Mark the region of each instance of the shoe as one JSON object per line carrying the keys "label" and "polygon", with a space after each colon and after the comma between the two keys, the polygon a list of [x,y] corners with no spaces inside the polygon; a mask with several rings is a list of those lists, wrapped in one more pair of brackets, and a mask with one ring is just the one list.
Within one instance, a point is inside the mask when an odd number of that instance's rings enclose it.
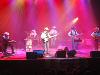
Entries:
{"label": "shoe", "polygon": [[5,56],[9,54],[6,52],[4,52],[3,55],[5,55]]}
{"label": "shoe", "polygon": [[15,52],[12,52],[11,55],[15,55]]}
{"label": "shoe", "polygon": [[12,54],[10,55],[14,55],[16,54]]}
{"label": "shoe", "polygon": [[4,56],[6,57],[11,55],[12,54],[5,52],[7,53],[3,53]]}

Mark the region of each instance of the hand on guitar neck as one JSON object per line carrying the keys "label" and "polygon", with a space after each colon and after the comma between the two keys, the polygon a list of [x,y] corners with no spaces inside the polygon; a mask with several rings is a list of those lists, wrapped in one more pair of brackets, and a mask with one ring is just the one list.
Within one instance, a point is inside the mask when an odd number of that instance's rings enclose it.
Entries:
{"label": "hand on guitar neck", "polygon": [[52,35],[54,36],[45,37],[41,39],[45,42],[48,42],[50,38],[53,38],[57,36],[58,35]]}
{"label": "hand on guitar neck", "polygon": [[56,37],[60,34],[57,34],[59,33],[52,35],[50,35],[51,38]]}
{"label": "hand on guitar neck", "polygon": [[95,39],[100,39],[100,36],[91,36]]}
{"label": "hand on guitar neck", "polygon": [[11,40],[7,42],[11,43],[16,43],[16,41],[14,40]]}

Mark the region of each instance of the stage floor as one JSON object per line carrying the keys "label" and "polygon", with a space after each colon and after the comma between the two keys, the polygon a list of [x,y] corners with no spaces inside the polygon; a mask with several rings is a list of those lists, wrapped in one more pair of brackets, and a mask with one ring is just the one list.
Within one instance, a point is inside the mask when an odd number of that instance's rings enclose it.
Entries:
{"label": "stage floor", "polygon": [[[0,60],[26,60],[26,53],[25,49],[15,49],[15,54],[14,55],[10,55],[5,57],[5,55],[4,57],[1,51],[0,55]],[[77,58],[90,58],[90,51],[93,51],[93,49],[89,48],[82,48],[78,50],[76,50],[77,52],[74,58],[72,59]],[[56,48],[50,48],[49,51],[50,57],[43,57],[43,59],[58,59],[60,58],[55,58],[55,54],[58,49]],[[38,49],[34,48],[33,50],[44,50],[41,48],[36,48]],[[66,58],[63,59],[69,59],[66,54]],[[9,52],[12,50],[8,49],[8,53]],[[61,48],[60,46],[59,48]],[[63,47],[62,46],[62,48],[63,48]]]}
{"label": "stage floor", "polygon": [[[52,57],[46,57],[35,59],[27,60],[26,57],[26,53],[25,49],[15,49],[15,55],[7,56],[8,57],[3,57],[3,55],[4,54],[0,53],[0,75],[14,75],[18,74],[17,75],[23,74],[32,75],[30,74],[35,75],[62,75],[60,74],[67,75],[93,75],[91,74],[96,75],[100,75],[100,58],[94,58],[90,57],[90,52],[95,50],[91,49],[93,48],[80,48],[77,52],[75,56],[76,57],[68,58],[66,54],[66,58],[58,58],[54,57],[57,50],[57,48],[51,48],[50,47],[49,52],[51,56]],[[32,50],[43,50],[42,48],[38,48],[36,49],[36,48]],[[9,52],[12,50],[8,49]]]}

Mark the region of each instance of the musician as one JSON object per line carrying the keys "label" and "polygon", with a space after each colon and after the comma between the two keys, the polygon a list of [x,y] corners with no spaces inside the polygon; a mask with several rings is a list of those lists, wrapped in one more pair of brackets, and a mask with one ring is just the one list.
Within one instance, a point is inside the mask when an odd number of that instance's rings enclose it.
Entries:
{"label": "musician", "polygon": [[79,34],[74,25],[68,33],[68,36],[70,36],[72,40],[72,49],[78,50],[78,42],[75,42],[76,39],[79,39],[77,37]]}
{"label": "musician", "polygon": [[30,34],[30,38],[31,37],[34,39],[36,39],[37,34],[35,29],[33,30],[31,30]]}
{"label": "musician", "polygon": [[4,32],[2,35],[2,50],[4,51],[2,51],[4,55],[7,55],[8,54],[7,51],[8,46],[11,47],[12,53],[13,55],[15,53],[14,50],[12,42],[11,41],[13,40],[11,40],[9,32]]}
{"label": "musician", "polygon": [[58,33],[58,31],[57,31],[55,26],[53,26],[49,33],[50,33],[51,36],[55,36],[53,37],[52,37],[50,42],[51,44],[50,43],[51,47],[55,47],[56,46],[56,42]]}
{"label": "musician", "polygon": [[49,40],[50,36],[48,27],[47,27],[45,28],[44,29],[44,30],[41,35],[41,38],[43,42],[44,46],[45,53],[48,54],[49,44]]}
{"label": "musician", "polygon": [[95,44],[94,42],[95,45],[95,50],[98,50],[100,39],[100,31],[99,27],[96,27],[94,33],[93,31],[91,35],[94,39]]}
{"label": "musician", "polygon": [[29,32],[27,32],[27,36],[25,40],[26,42],[26,51],[29,52],[27,51],[31,52],[33,48],[33,44],[35,47],[36,44],[35,43],[36,41],[34,40],[37,40],[37,33],[35,29],[34,29]]}
{"label": "musician", "polygon": [[32,30],[31,31],[30,35],[32,38],[32,46],[35,48],[38,44],[39,41],[36,30],[34,29]]}

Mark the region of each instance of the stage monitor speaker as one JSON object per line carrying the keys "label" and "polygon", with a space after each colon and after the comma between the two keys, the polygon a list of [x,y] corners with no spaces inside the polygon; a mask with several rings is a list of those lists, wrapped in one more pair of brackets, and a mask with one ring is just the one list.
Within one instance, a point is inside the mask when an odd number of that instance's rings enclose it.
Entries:
{"label": "stage monitor speaker", "polygon": [[28,59],[32,59],[36,58],[36,57],[35,53],[31,52],[26,52],[26,58]]}
{"label": "stage monitor speaker", "polygon": [[66,51],[62,50],[63,51],[57,51],[55,55],[55,57],[60,58],[66,58]]}
{"label": "stage monitor speaker", "polygon": [[100,57],[100,51],[91,51],[90,54],[91,57]]}
{"label": "stage monitor speaker", "polygon": [[42,58],[44,54],[44,50],[33,50],[33,52],[37,58]]}
{"label": "stage monitor speaker", "polygon": [[42,58],[44,53],[44,50],[33,50],[33,52],[26,52],[26,57],[27,59],[31,59]]}
{"label": "stage monitor speaker", "polygon": [[75,57],[76,53],[76,51],[74,50],[69,51],[67,53],[68,57]]}

